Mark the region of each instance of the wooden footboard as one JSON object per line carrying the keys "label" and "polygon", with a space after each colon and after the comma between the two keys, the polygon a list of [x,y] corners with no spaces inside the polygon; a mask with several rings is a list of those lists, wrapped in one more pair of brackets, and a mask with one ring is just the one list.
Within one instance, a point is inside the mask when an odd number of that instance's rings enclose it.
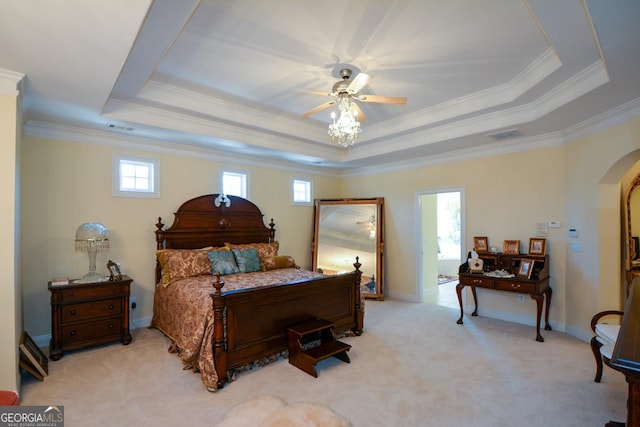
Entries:
{"label": "wooden footboard", "polygon": [[360,294],[361,266],[356,259],[356,270],[351,273],[245,290],[222,292],[224,284],[218,275],[214,285],[215,291],[211,294],[214,312],[214,338],[213,347],[216,371],[218,375],[218,388],[222,388],[228,380],[227,374],[229,370],[259,359],[276,354],[287,349],[287,327],[316,318],[321,318],[334,322],[336,332],[351,330],[357,335],[362,334],[364,313]]}

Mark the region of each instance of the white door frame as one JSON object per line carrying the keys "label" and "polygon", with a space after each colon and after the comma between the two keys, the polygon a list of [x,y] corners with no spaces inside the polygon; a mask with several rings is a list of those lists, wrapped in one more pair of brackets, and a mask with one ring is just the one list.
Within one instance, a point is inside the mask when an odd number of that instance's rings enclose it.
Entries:
{"label": "white door frame", "polygon": [[467,251],[465,244],[466,240],[465,227],[465,189],[463,185],[456,187],[447,187],[431,189],[418,190],[415,194],[415,213],[416,229],[419,233],[416,233],[416,245],[419,262],[417,264],[416,287],[418,302],[423,302],[423,291],[422,282],[423,264],[422,255],[423,251],[422,244],[423,226],[421,218],[421,196],[431,194],[455,192],[460,193],[460,231],[461,235],[460,254],[460,259],[465,260]]}

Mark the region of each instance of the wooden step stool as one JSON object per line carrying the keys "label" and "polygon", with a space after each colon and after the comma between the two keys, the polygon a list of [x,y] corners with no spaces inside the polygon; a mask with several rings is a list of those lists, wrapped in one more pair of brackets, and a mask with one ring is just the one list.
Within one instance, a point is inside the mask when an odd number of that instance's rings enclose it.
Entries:
{"label": "wooden step stool", "polygon": [[[352,346],[336,340],[333,331],[334,323],[320,318],[315,320],[299,324],[288,328],[288,341],[289,363],[317,378],[317,374],[315,366],[318,362],[331,357],[335,357],[347,363],[351,363],[347,352]],[[314,348],[304,349],[304,345],[315,340],[319,340],[320,344]]]}

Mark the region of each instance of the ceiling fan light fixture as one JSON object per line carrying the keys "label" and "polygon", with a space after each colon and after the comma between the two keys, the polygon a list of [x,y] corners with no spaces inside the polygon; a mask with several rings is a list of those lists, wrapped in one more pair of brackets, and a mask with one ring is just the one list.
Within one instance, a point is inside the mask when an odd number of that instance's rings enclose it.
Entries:
{"label": "ceiling fan light fixture", "polygon": [[328,128],[328,133],[334,141],[335,141],[341,146],[346,148],[353,145],[356,141],[357,136],[361,131],[360,123],[357,120],[357,112],[352,108],[350,97],[344,96],[339,99],[338,108],[340,112],[340,117],[336,120],[335,110],[331,115],[332,121]]}

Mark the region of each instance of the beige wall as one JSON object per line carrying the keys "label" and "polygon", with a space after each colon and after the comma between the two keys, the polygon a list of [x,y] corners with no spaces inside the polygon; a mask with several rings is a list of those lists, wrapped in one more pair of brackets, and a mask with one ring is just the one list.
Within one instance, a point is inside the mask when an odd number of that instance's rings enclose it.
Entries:
{"label": "beige wall", "polygon": [[[42,139],[24,136],[23,214],[24,296],[24,311],[31,314],[25,317],[25,328],[37,336],[50,334],[50,312],[47,282],[54,277],[81,277],[88,269],[88,255],[74,252],[74,238],[77,227],[84,222],[101,222],[109,229],[110,252],[98,255],[97,270],[105,273],[108,258],[121,263],[123,273],[131,276],[134,280],[132,295],[137,297],[138,308],[131,314],[134,320],[144,319],[148,322],[152,315],[155,257],[155,224],[159,215],[167,227],[171,225],[174,212],[182,202],[195,196],[219,192],[219,172],[224,166],[249,171],[251,181],[250,198],[263,211],[265,224],[273,217],[276,225],[276,237],[281,243],[280,253],[292,255],[301,266],[311,268],[310,249],[313,221],[313,207],[291,206],[289,189],[292,176],[305,177],[304,174],[269,169],[255,166],[225,165],[208,158],[146,153],[102,145]],[[160,158],[161,182],[161,199],[120,198],[112,196],[112,157],[114,153]],[[312,176],[316,197],[336,196],[333,191],[340,186],[337,178]]]}
{"label": "beige wall", "polygon": [[[336,178],[314,175],[314,197],[385,197],[386,221],[386,290],[390,296],[415,301],[418,287],[417,193],[434,189],[464,187],[466,210],[464,244],[471,248],[473,236],[487,235],[490,244],[501,246],[504,239],[520,239],[524,248],[535,233],[537,223],[552,220],[562,221],[562,229],[549,229],[548,249],[551,259],[551,284],[554,290],[551,317],[552,324],[585,340],[589,335],[588,322],[593,312],[619,304],[621,283],[620,262],[620,181],[633,162],[628,156],[640,147],[640,128],[638,121],[562,146],[433,166],[427,166],[369,176]],[[138,309],[131,316],[135,319],[149,319],[152,314],[154,255],[154,225],[159,215],[168,226],[179,204],[191,197],[218,191],[218,173],[225,165],[209,158],[138,152],[100,145],[41,139],[25,136],[23,143],[23,254],[25,327],[34,335],[50,334],[48,280],[56,276],[80,276],[88,267],[87,255],[74,253],[73,238],[77,225],[89,221],[100,221],[110,229],[111,251],[98,257],[99,269],[110,259],[120,262],[124,272],[135,279],[133,293],[138,299]],[[282,253],[293,255],[304,267],[309,267],[313,208],[291,206],[289,198],[290,177],[302,174],[263,167],[231,165],[251,173],[251,200],[263,210],[266,223],[273,216]],[[162,197],[158,200],[115,198],[111,197],[111,157],[113,153],[155,156],[161,159]],[[534,302],[528,299],[520,304],[514,295],[486,291],[480,294],[482,314],[530,324],[534,322]],[[571,240],[567,236],[568,227],[579,228],[583,252],[571,253]]]}
{"label": "beige wall", "polygon": [[19,230],[20,220],[19,187],[20,183],[18,178],[20,163],[20,118],[17,91],[15,94],[0,93],[0,198],[4,207],[0,214],[0,269],[2,273],[0,280],[0,337],[0,389],[17,391],[20,387],[20,381],[18,373],[18,347],[19,339],[22,329],[22,301],[20,273],[20,237]]}

